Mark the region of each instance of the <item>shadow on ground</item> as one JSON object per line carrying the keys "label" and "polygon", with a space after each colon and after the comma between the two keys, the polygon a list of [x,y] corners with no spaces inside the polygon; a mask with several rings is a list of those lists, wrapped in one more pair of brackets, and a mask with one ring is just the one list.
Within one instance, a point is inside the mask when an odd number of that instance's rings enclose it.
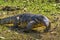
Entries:
{"label": "shadow on ground", "polygon": [[41,39],[43,37],[39,34],[43,34],[41,33],[36,31],[24,32],[24,29],[18,28],[7,27],[10,29],[8,30],[14,31],[20,34],[22,33],[23,35],[26,34],[26,35],[31,37],[32,38],[33,37],[35,39]]}

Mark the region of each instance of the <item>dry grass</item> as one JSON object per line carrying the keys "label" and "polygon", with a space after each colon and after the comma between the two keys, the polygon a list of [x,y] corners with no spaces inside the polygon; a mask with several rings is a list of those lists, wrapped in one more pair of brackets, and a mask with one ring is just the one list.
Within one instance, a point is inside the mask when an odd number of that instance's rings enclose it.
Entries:
{"label": "dry grass", "polygon": [[[59,17],[60,17],[60,15],[59,14],[53,14],[53,15],[50,15],[51,17],[49,17],[51,20],[52,23],[51,23],[51,31],[55,27],[57,28],[51,32],[48,32],[48,33],[30,32],[30,33],[24,33],[24,32],[22,32],[21,30],[16,30],[16,29],[10,30],[10,28],[4,26],[0,26],[0,40],[48,40],[49,39],[49,40],[60,40],[60,23],[59,23],[60,22],[60,18]],[[59,19],[57,19],[58,17]],[[51,17],[53,17],[51,18]],[[56,19],[57,19],[57,20]],[[3,38],[2,38],[3,37]]]}

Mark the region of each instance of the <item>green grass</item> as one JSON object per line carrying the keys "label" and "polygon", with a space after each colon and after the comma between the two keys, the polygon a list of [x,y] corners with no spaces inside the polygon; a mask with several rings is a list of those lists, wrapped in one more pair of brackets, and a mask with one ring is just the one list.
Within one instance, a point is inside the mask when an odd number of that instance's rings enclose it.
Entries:
{"label": "green grass", "polygon": [[[50,19],[51,22],[54,22],[51,25],[52,30],[57,25],[57,28],[53,32],[57,32],[55,34],[54,33],[50,33],[48,32],[48,33],[43,33],[44,34],[36,33],[36,32],[34,33],[33,31],[32,33],[23,33],[17,30],[16,31],[11,30],[5,26],[2,26],[0,25],[0,40],[48,40],[49,39],[49,40],[53,40],[54,39],[54,40],[60,40],[60,23],[59,23],[60,21],[59,20],[60,20],[60,4],[59,3],[55,3],[55,2],[47,2],[48,0],[46,0],[43,3],[42,0],[38,0],[38,1],[37,0],[13,0],[12,2],[11,0],[5,1],[4,0],[0,0],[0,14],[2,14],[2,16],[0,15],[0,18],[4,17],[4,16],[7,17],[7,16],[11,16],[12,15],[12,13],[15,13],[13,15],[20,14],[20,13],[24,13],[27,12],[27,13],[29,12],[34,14],[41,14],[47,16]],[[20,10],[16,10],[16,11],[3,11],[3,10],[1,10],[4,6],[11,6],[11,7],[16,7],[16,6],[19,6]],[[55,21],[56,18],[59,18],[57,21]],[[1,38],[1,37],[4,37],[4,38]],[[8,13],[8,15],[6,15]],[[54,14],[52,15],[52,14]],[[5,13],[5,14],[4,14]],[[57,24],[58,24],[58,25]],[[4,39],[5,38],[5,39]]]}

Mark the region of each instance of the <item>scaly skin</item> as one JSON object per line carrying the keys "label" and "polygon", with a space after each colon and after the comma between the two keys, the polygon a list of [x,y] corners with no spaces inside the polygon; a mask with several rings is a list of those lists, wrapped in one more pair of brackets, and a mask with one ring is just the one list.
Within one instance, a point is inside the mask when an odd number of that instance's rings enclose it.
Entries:
{"label": "scaly skin", "polygon": [[[20,25],[23,25],[24,28],[24,22],[26,25],[25,25],[26,28],[25,28],[25,30],[24,30],[26,32],[26,31],[29,31],[32,30],[32,28],[34,28],[33,25],[40,24],[40,25],[42,26],[42,25],[46,27],[46,29],[44,31],[48,31],[50,29],[50,22],[48,18],[42,15],[39,14],[39,15],[35,15],[35,14],[29,14],[29,13],[19,14],[20,15],[12,16],[12,17],[8,17],[0,20],[0,23],[1,25],[4,25],[4,24],[13,24],[14,27],[18,26],[20,24]],[[37,26],[35,26],[37,28]],[[41,25],[41,24],[43,24]],[[26,22],[26,23],[25,22]]]}

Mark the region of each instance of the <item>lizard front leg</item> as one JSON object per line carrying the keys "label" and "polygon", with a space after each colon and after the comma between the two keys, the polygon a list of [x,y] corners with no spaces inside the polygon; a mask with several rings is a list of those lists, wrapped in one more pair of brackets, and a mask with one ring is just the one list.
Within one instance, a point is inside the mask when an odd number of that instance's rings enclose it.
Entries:
{"label": "lizard front leg", "polygon": [[24,32],[28,32],[32,30],[33,26],[36,22],[34,21],[30,21],[27,25],[24,31]]}

